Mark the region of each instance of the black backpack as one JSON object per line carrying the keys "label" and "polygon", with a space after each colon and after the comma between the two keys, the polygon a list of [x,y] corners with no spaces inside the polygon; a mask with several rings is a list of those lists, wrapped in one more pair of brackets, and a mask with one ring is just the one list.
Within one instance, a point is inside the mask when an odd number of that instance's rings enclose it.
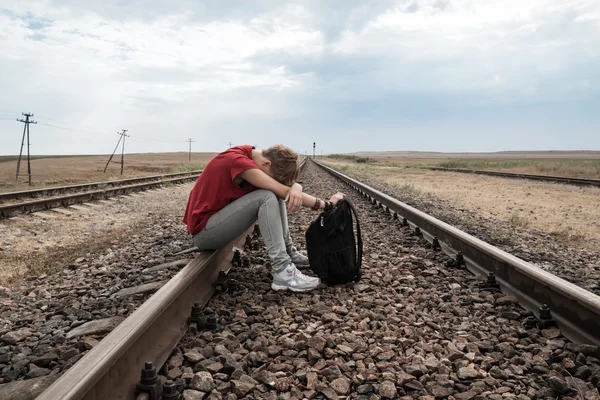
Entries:
{"label": "black backpack", "polygon": [[[341,284],[351,282],[358,282],[362,276],[362,254],[363,248],[360,227],[356,210],[348,198],[343,198],[333,209],[322,212],[319,216],[309,227],[305,234],[307,250],[311,270],[326,283],[333,284]],[[356,218],[357,238],[355,239],[352,213]]]}

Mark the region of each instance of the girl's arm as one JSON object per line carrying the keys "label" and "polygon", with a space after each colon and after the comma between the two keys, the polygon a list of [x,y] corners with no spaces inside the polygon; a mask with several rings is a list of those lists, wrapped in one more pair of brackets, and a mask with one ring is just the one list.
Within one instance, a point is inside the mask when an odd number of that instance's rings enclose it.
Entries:
{"label": "girl's arm", "polygon": [[[290,189],[291,188],[280,183],[259,169],[253,168],[254,169],[249,169],[237,175],[257,188],[271,190],[276,196],[282,199],[285,199]],[[302,193],[302,206],[312,208],[315,204],[317,199],[314,197],[305,193]],[[325,201],[320,201],[319,209],[325,209]],[[339,195],[334,195],[331,200],[335,205],[339,199],[335,199],[333,198]]]}

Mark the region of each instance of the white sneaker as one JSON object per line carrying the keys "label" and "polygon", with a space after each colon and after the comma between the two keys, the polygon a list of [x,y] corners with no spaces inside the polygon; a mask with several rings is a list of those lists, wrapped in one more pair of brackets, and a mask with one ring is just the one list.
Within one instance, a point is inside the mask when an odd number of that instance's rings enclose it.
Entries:
{"label": "white sneaker", "polygon": [[273,278],[272,289],[277,291],[280,290],[286,290],[288,289],[295,292],[305,292],[314,289],[319,286],[321,280],[317,277],[312,277],[305,275],[297,269],[293,263],[287,266],[284,270],[273,274]]}

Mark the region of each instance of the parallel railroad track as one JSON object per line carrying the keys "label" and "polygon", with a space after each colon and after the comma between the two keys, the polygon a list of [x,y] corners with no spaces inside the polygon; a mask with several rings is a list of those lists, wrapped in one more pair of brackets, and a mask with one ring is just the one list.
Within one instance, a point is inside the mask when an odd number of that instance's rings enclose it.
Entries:
{"label": "parallel railroad track", "polygon": [[158,181],[166,179],[185,177],[190,175],[199,174],[201,170],[193,171],[139,177],[117,180],[71,185],[65,186],[44,188],[31,190],[7,192],[0,193],[0,202],[4,202],[11,200],[55,196],[72,192],[78,192],[95,190],[113,187],[132,185],[138,183],[144,183],[150,181]]}
{"label": "parallel railroad track", "polygon": [[[139,393],[136,399],[159,399],[162,388],[162,381],[155,381],[152,369],[161,370],[179,341],[190,328],[189,319],[190,311],[195,301],[198,309],[206,304],[214,291],[217,278],[233,264],[241,267],[242,261],[234,252],[235,247],[242,248],[244,241],[248,244],[252,225],[239,238],[216,252],[203,252],[190,263],[90,351],[76,364],[38,397],[39,400],[72,399],[135,399],[136,386],[139,382],[141,367],[146,368],[148,373],[147,386],[148,392]],[[544,272],[533,266],[472,237],[454,228],[334,170],[320,164],[314,164],[343,181],[347,185],[357,190],[360,195],[368,200],[373,209],[383,209],[387,218],[379,230],[405,227],[413,232],[407,236],[406,243],[414,243],[420,236],[428,240],[428,255],[437,261],[443,258],[440,254],[447,253],[451,258],[445,257],[449,268],[456,268],[454,274],[461,275],[460,268],[464,264],[468,269],[485,278],[492,271],[495,275],[498,286],[491,280],[487,281],[487,288],[483,287],[484,293],[493,293],[500,290],[516,296],[521,306],[528,310],[532,310],[528,323],[541,328],[552,328],[555,322],[560,329],[560,333],[574,342],[589,344],[582,351],[598,354],[600,314],[600,298],[561,279]],[[315,388],[302,393],[310,393],[311,399],[315,396],[326,396],[318,398],[334,398],[334,394],[342,395],[349,392],[346,384],[360,387],[360,391],[365,393],[377,390],[381,393],[392,393],[396,396],[396,388],[410,392],[417,396],[420,391],[449,389],[451,393],[468,388],[467,384],[477,377],[477,372],[472,378],[464,374],[473,374],[471,369],[466,370],[474,361],[481,364],[482,360],[473,352],[478,348],[466,346],[470,349],[468,356],[453,349],[451,365],[444,367],[439,363],[440,371],[457,369],[458,379],[453,371],[448,375],[460,380],[460,384],[451,383],[450,387],[446,380],[442,386],[436,386],[430,380],[422,383],[409,380],[423,375],[423,369],[420,373],[412,372],[413,364],[409,365],[409,374],[403,372],[402,379],[383,374],[383,380],[398,379],[393,388],[380,386],[378,381],[368,384],[370,378],[358,378],[356,383],[345,378],[350,372],[343,368],[344,375],[330,382],[335,389],[327,388],[325,384],[329,378],[325,377]],[[245,392],[244,385],[263,390],[291,390],[289,384],[279,385],[280,378],[276,381],[265,380],[262,385],[255,384],[247,377],[240,372],[235,379],[248,379],[244,381],[232,381],[231,390]],[[406,324],[396,327],[404,332],[414,331],[427,332],[433,331],[435,341],[426,343],[436,343],[442,337],[435,333],[440,327],[441,321],[428,321],[425,325],[422,321],[414,325]],[[380,294],[365,293],[367,297],[360,294],[363,290],[369,290],[366,284],[366,288],[356,289],[357,294],[355,299],[350,298],[347,304],[362,304],[370,298],[373,303],[370,308],[389,304]],[[350,356],[352,352],[348,345],[335,347],[335,343],[328,339],[324,346],[326,351],[332,344],[334,349],[329,351],[328,361],[320,363],[320,368],[328,365],[343,354]],[[408,301],[415,290],[409,287],[415,278],[409,276],[399,284],[394,283],[395,291],[404,290],[404,295],[393,299],[391,304]],[[373,279],[381,285],[385,285],[378,276],[383,276],[385,282],[392,282],[395,277],[391,275],[387,279],[385,268],[369,266],[365,274],[367,281]],[[384,350],[399,340],[404,341],[408,338],[394,337],[386,337],[383,331],[381,343],[374,342],[373,346],[381,346]],[[315,386],[306,382],[308,375],[297,374],[289,379],[303,386]],[[373,321],[372,316],[370,324],[367,319],[360,322],[366,327],[388,326],[385,322]],[[568,389],[556,386],[553,379],[549,393],[567,393]],[[551,316],[537,313],[542,303],[550,306]],[[352,315],[353,306],[350,313],[343,307],[335,306],[332,310],[343,315]],[[312,299],[317,310],[329,307],[319,302],[319,294]],[[440,288],[433,288],[432,296],[442,296],[448,303],[452,296],[439,294]],[[330,288],[325,291],[335,291],[333,298],[338,298],[345,288]],[[388,244],[381,243],[382,249],[370,248],[366,253],[381,252]],[[309,324],[311,333],[317,334],[319,330],[318,325]],[[432,282],[440,280],[429,272],[425,279]],[[296,326],[303,320],[302,313],[295,313]],[[516,374],[523,374],[522,370],[530,364],[523,365],[514,369]],[[406,357],[409,349],[402,344],[400,352]],[[374,352],[372,347],[371,356],[366,354],[367,360],[384,351]],[[333,322],[333,326],[341,324],[335,322],[337,317],[328,316],[329,322]],[[289,345],[296,348],[299,344],[292,341]],[[516,316],[529,314],[512,311]],[[316,354],[308,351],[309,360]],[[337,328],[333,327],[325,332],[335,332]],[[538,333],[531,333],[533,339],[539,337]],[[356,365],[364,356],[360,357],[351,365]],[[416,345],[419,349],[424,346],[417,341]],[[573,360],[576,354],[578,363],[581,355],[574,353]],[[410,253],[401,259],[411,259]],[[417,268],[413,274],[420,274],[421,270]],[[224,363],[227,358],[225,353],[221,358]],[[364,214],[367,214],[365,206],[361,205]],[[498,320],[510,325],[509,320]],[[203,336],[201,342],[208,340],[207,336]],[[215,372],[217,377],[227,375]],[[370,398],[357,396],[354,391],[355,397],[348,398]],[[181,399],[175,394],[172,399]],[[289,354],[299,353],[295,349]],[[381,321],[387,320],[388,316],[384,316]],[[432,365],[426,364],[425,371]],[[464,361],[457,361],[464,355]],[[379,360],[389,360],[378,356]],[[166,384],[165,389],[173,387]],[[424,250],[415,250],[419,254]],[[381,260],[381,256],[372,255]],[[300,353],[306,355],[306,349]],[[221,352],[227,350],[222,346]],[[583,374],[588,377],[583,379],[589,379],[590,375]],[[230,398],[247,398],[243,396]],[[332,189],[329,183],[327,190]],[[426,265],[434,264],[426,261]],[[418,275],[417,280],[424,277]],[[522,331],[518,335],[526,335]],[[152,363],[144,365],[148,360]],[[396,257],[394,251],[391,257]],[[505,296],[501,293],[495,296]],[[490,320],[490,325],[496,322]],[[381,364],[384,371],[386,367]],[[383,235],[387,239],[389,235]],[[505,365],[503,363],[493,365]],[[326,292],[320,295],[325,296]]]}
{"label": "parallel railroad track", "polygon": [[[202,171],[192,171],[190,172],[143,177],[120,180],[68,186],[36,190],[17,192],[0,193],[0,219],[7,218],[20,214],[48,210],[59,207],[63,207],[86,202],[106,199],[112,197],[159,187],[165,184],[177,184],[194,181]],[[26,199],[28,198],[36,198],[32,200],[18,201],[10,203],[5,203],[6,200]]]}
{"label": "parallel railroad track", "polygon": [[600,187],[600,180],[594,179],[579,178],[555,176],[539,175],[516,173],[503,172],[495,171],[477,170],[453,168],[433,167],[419,167],[425,169],[438,171],[453,172],[466,173],[484,175],[520,179],[525,179],[550,182],[585,186]]}

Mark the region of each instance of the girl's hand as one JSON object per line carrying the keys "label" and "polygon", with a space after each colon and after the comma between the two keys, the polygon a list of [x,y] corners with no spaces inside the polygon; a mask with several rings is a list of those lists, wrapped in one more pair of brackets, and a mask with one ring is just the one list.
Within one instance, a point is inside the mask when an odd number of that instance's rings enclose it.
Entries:
{"label": "girl's hand", "polygon": [[293,213],[299,210],[302,206],[302,198],[303,200],[302,191],[302,186],[296,183],[294,183],[288,192],[286,196],[285,200],[288,204],[288,211]]}
{"label": "girl's hand", "polygon": [[345,195],[342,193],[335,193],[330,199],[331,202],[335,205],[341,200],[343,199]]}

